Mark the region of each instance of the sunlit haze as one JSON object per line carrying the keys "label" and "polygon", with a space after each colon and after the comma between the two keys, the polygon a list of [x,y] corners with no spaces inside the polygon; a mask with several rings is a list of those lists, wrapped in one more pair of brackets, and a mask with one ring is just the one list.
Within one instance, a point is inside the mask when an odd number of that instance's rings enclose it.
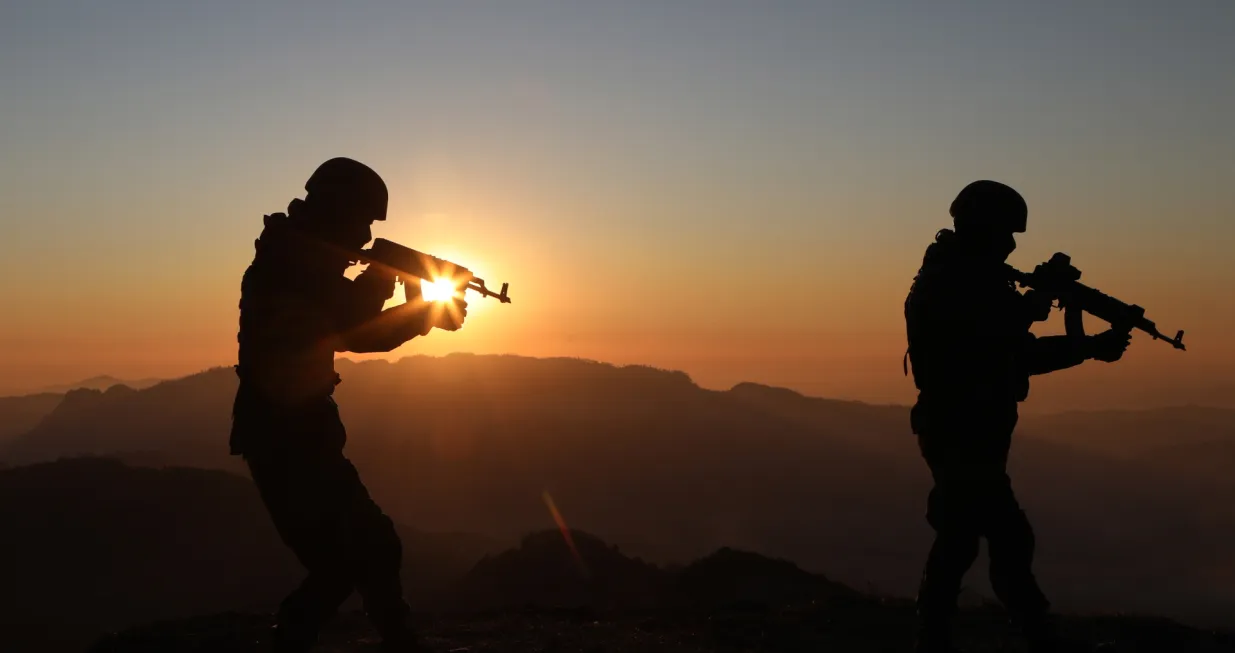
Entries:
{"label": "sunlit haze", "polygon": [[[420,283],[422,296],[426,301],[445,301],[456,295],[455,288],[450,279],[435,279],[431,281],[423,281]],[[393,304],[401,303],[401,300],[392,300]]]}
{"label": "sunlit haze", "polygon": [[[1235,117],[1235,2],[1208,1],[1103,3],[1019,2],[883,2],[265,2],[66,2],[47,0],[0,7],[0,394],[23,392],[103,373],[122,378],[168,377],[235,363],[239,283],[266,214],[285,210],[316,165],[333,156],[355,157],[382,173],[390,189],[390,216],[373,234],[466,266],[493,288],[510,282],[510,305],[469,293],[469,321],[462,330],[413,340],[389,356],[466,352],[579,357],[684,370],[706,388],[753,380],[821,396],[904,403],[913,399],[913,383],[902,372],[904,295],[957,190],[976,178],[1004,180],[1028,198],[1030,224],[1010,262],[1026,270],[1058,250],[1069,253],[1089,284],[1142,307],[1165,334],[1185,329],[1186,353],[1138,334],[1119,365],[1092,364],[1035,381],[1028,411],[1190,403],[1235,406],[1234,301]],[[1039,333],[1062,330],[1058,316]]]}

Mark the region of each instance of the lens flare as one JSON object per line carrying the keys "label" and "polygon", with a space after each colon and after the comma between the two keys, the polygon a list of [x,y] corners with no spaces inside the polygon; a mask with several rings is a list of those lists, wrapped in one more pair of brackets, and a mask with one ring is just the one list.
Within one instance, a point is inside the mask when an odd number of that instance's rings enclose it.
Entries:
{"label": "lens flare", "polygon": [[446,301],[453,297],[455,293],[455,288],[449,279],[438,278],[431,281],[421,280],[422,297],[427,301]]}
{"label": "lens flare", "polygon": [[589,576],[588,570],[573,540],[571,533],[558,509],[549,493],[544,490],[542,497],[574,558],[582,574],[585,578]]}

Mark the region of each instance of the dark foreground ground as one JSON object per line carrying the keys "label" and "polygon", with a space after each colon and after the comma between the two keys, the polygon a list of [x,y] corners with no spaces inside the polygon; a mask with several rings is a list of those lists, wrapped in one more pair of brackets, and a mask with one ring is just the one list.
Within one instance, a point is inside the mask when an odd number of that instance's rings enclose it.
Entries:
{"label": "dark foreground ground", "polygon": [[[485,614],[420,616],[423,632],[430,651],[445,653],[589,653],[650,652],[679,653],[708,651],[743,652],[826,652],[849,653],[911,651],[912,611],[905,602],[854,601],[844,605],[805,605],[796,607],[729,609],[708,614],[666,611],[601,615],[587,610],[527,610]],[[137,628],[103,638],[89,653],[161,653],[264,652],[270,625],[267,615],[222,614]],[[1168,621],[1136,617],[1073,618],[1065,624],[1071,633],[1120,653],[1235,652],[1235,636],[1192,629]],[[970,611],[962,617],[958,628],[964,635],[957,644],[971,652],[1024,651],[997,609]],[[318,651],[329,653],[378,651],[377,640],[360,614],[342,614],[323,635]]]}

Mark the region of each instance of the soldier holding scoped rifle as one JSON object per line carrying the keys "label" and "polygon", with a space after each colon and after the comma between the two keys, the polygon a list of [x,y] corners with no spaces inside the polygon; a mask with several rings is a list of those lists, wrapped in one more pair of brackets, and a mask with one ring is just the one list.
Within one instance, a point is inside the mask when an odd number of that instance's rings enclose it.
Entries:
{"label": "soldier holding scoped rifle", "polygon": [[1079,282],[1081,272],[1072,266],[1070,257],[1062,253],[1057,253],[1045,263],[1040,264],[1030,273],[1024,273],[1009,265],[1007,271],[1009,279],[1047,298],[1054,297],[1065,312],[1065,325],[1068,335],[1075,337],[1084,337],[1081,313],[1089,313],[1107,322],[1114,330],[1130,333],[1132,329],[1142,330],[1156,340],[1162,340],[1180,350],[1186,349],[1182,341],[1184,332],[1180,329],[1174,338],[1169,338],[1159,332],[1155,324],[1144,317],[1145,312],[1143,308],[1123,302]]}
{"label": "soldier holding scoped rifle", "polygon": [[[917,604],[919,620],[918,653],[951,653],[951,625],[963,576],[977,558],[980,538],[987,539],[992,587],[1035,653],[1091,649],[1061,637],[1049,614],[1049,605],[1032,572],[1034,533],[1016,499],[1006,469],[1011,437],[1018,420],[1018,404],[1028,397],[1030,377],[1072,367],[1089,360],[1115,362],[1123,356],[1134,328],[1183,350],[1182,330],[1173,339],[1162,335],[1140,307],[1124,303],[1079,282],[1080,274],[1065,254],[1058,254],[1026,274],[1004,262],[1016,247],[1015,234],[1026,230],[1027,206],[1019,193],[1002,183],[983,180],[965,186],[949,208],[955,228],[940,231],[927,251],[904,305],[908,342],[906,374],[911,361],[918,398],[911,412],[911,425],[934,481],[927,508],[927,521],[937,533],[920,582]],[[1029,331],[1034,322],[1046,320],[1056,304],[1065,311],[1066,335],[1036,337]],[[1109,330],[1086,336],[1081,320],[1085,311],[1109,322]],[[1018,284],[1029,289],[1023,294],[1016,290]]]}

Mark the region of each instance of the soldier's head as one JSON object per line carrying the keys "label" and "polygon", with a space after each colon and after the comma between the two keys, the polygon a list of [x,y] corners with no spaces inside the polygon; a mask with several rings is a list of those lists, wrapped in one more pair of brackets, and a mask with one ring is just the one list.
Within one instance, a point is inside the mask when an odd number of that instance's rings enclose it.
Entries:
{"label": "soldier's head", "polygon": [[1027,220],[1027,204],[1019,193],[1005,184],[988,180],[980,180],[971,183],[962,189],[951,205],[950,213],[953,218],[955,231],[962,242],[984,256],[1005,260],[1016,248],[1015,233],[1025,233]]}
{"label": "soldier's head", "polygon": [[317,168],[305,184],[306,196],[304,201],[313,231],[334,244],[350,250],[360,249],[372,239],[371,228],[373,221],[385,221],[388,201],[388,191],[382,178],[371,168],[353,159],[338,157],[326,161]]}

